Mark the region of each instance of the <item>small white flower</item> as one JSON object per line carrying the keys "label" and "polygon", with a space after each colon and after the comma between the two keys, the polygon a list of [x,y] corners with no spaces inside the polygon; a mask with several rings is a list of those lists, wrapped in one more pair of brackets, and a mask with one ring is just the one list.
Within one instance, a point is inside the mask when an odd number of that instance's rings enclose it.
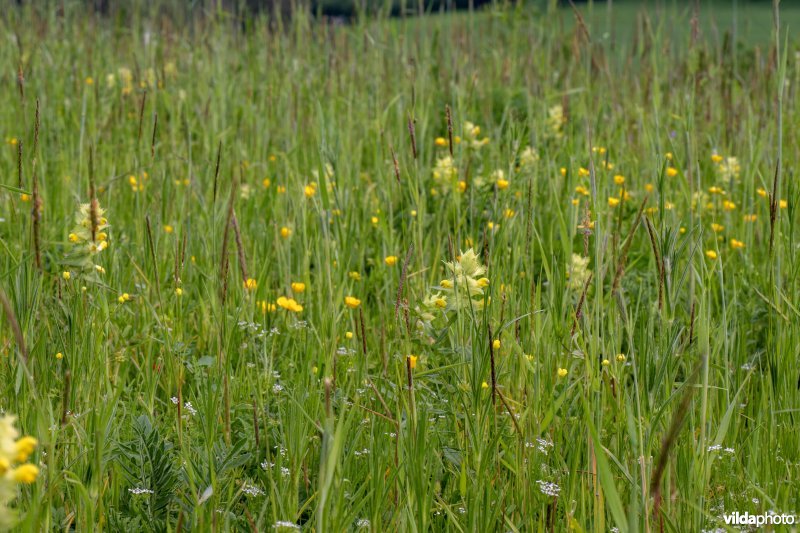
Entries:
{"label": "small white flower", "polygon": [[555,483],[541,480],[537,480],[537,483],[541,492],[546,495],[556,497],[560,494],[560,487]]}
{"label": "small white flower", "polygon": [[137,488],[129,488],[128,491],[132,494],[136,495],[147,494],[153,494],[154,492],[155,491],[149,489],[136,487]]}

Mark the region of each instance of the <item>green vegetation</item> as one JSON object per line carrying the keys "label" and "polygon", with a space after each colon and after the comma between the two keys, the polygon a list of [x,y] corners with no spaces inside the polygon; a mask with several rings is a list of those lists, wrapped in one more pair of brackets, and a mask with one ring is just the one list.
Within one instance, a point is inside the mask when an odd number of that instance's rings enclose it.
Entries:
{"label": "green vegetation", "polygon": [[171,2],[102,17],[86,16],[80,4],[59,1],[52,9],[29,5],[7,9],[0,20],[2,84],[0,178],[0,409],[18,420],[0,420],[0,529],[17,519],[20,531],[265,531],[298,528],[309,531],[699,531],[723,527],[722,514],[800,511],[800,267],[797,234],[800,61],[791,29],[800,12],[791,7],[775,25],[768,5],[714,4],[696,13],[677,1],[641,10],[629,4],[559,8],[497,5],[481,12],[331,24],[303,15],[272,21],[264,13],[242,20],[217,7],[186,14]]}

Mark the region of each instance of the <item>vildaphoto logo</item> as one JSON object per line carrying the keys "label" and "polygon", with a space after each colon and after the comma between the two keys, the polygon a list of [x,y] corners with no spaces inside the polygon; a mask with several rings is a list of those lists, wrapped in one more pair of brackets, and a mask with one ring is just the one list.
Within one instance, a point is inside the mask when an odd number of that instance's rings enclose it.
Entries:
{"label": "vildaphoto logo", "polygon": [[726,525],[753,525],[757,526],[774,525],[791,525],[795,524],[796,517],[794,515],[773,513],[751,514],[749,512],[741,513],[737,511],[732,513],[722,515]]}

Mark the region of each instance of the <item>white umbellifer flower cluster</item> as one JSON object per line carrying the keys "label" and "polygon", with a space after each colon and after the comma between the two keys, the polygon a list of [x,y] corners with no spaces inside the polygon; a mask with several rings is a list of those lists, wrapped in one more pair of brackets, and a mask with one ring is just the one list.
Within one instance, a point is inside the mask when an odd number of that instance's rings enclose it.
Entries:
{"label": "white umbellifer flower cluster", "polygon": [[539,490],[544,494],[550,496],[557,497],[559,494],[561,489],[557,484],[553,482],[549,482],[541,480],[537,480],[536,482],[539,486]]}

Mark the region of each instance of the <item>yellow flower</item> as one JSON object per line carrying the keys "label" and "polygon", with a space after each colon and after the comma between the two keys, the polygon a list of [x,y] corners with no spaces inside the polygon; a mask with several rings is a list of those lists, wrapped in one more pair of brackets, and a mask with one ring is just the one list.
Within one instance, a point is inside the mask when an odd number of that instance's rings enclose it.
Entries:
{"label": "yellow flower", "polygon": [[618,206],[620,202],[620,198],[610,197],[608,199],[608,203],[609,207],[613,207],[611,208]]}
{"label": "yellow flower", "polygon": [[445,279],[440,282],[440,285],[442,288],[449,289],[453,287],[453,283],[449,279]]}
{"label": "yellow flower", "polygon": [[251,278],[247,278],[243,283],[244,288],[248,290],[248,291],[252,291],[256,289],[257,287],[257,282],[255,279]]}
{"label": "yellow flower", "polygon": [[505,179],[501,178],[499,179],[498,179],[496,183],[497,187],[499,190],[503,190],[507,189],[509,185],[509,181]]}
{"label": "yellow flower", "polygon": [[93,85],[94,81],[92,77],[88,77],[85,79],[85,83],[88,85]]}
{"label": "yellow flower", "polygon": [[179,297],[183,295],[183,289],[179,287],[178,286],[175,290],[175,295]]}
{"label": "yellow flower", "polygon": [[379,221],[378,217],[374,216],[371,217],[371,222],[373,225],[377,225]]}
{"label": "yellow flower", "polygon": [[301,282],[295,282],[291,283],[291,288],[293,292],[298,293],[302,293],[305,291],[306,287],[305,283]]}
{"label": "yellow flower", "polygon": [[589,190],[585,187],[581,185],[579,185],[575,187],[575,191],[578,195],[579,194],[586,196],[589,196],[590,194]]}
{"label": "yellow flower", "polygon": [[728,200],[724,200],[722,205],[724,210],[729,211],[733,210],[736,208],[736,204],[733,202]]}
{"label": "yellow flower", "polygon": [[564,177],[566,176],[567,172],[567,171],[566,167],[560,167],[559,171],[561,176]]}
{"label": "yellow flower", "polygon": [[262,186],[265,188],[269,188],[271,184],[271,182],[270,178],[264,178],[262,181]]}
{"label": "yellow flower", "polygon": [[782,209],[786,209],[788,206],[788,201],[786,200],[780,200],[779,203],[780,208]]}
{"label": "yellow flower", "polygon": [[417,365],[418,357],[415,355],[408,355],[407,357],[409,366],[412,370],[415,369],[416,365]]}
{"label": "yellow flower", "polygon": [[24,463],[32,453],[38,443],[36,438],[29,436],[21,437],[15,444],[16,452],[16,461],[19,463]]}
{"label": "yellow flower", "polygon": [[614,183],[618,185],[621,185],[625,183],[625,177],[622,175],[618,174],[614,176]]}
{"label": "yellow flower", "polygon": [[359,272],[356,271],[352,271],[348,273],[348,277],[351,279],[355,281],[359,281],[361,280],[361,276]]}
{"label": "yellow flower", "polygon": [[717,223],[712,223],[711,225],[711,229],[716,233],[722,232],[724,230],[724,226],[721,225]]}
{"label": "yellow flower", "polygon": [[483,288],[487,287],[490,283],[489,279],[485,277],[481,277],[483,278],[478,279],[477,282],[478,287]]}
{"label": "yellow flower", "polygon": [[280,234],[283,239],[287,238],[291,235],[291,231],[287,226],[286,228],[285,226],[280,229]]}
{"label": "yellow flower", "polygon": [[711,159],[713,163],[718,164],[723,160],[723,157],[720,155],[716,153],[714,153],[711,155]]}
{"label": "yellow flower", "polygon": [[489,387],[488,383],[485,381],[483,381],[481,385],[481,388],[484,389],[488,389]]}
{"label": "yellow flower", "polygon": [[361,303],[361,300],[355,297],[351,296],[345,296],[344,301],[345,305],[350,308],[353,309],[357,308]]}
{"label": "yellow flower", "polygon": [[587,169],[583,167],[579,167],[578,174],[579,177],[587,177],[590,175],[590,171]]}
{"label": "yellow flower", "polygon": [[711,260],[716,260],[718,256],[718,254],[713,250],[707,250],[705,253],[706,257]]}
{"label": "yellow flower", "polygon": [[63,353],[61,352],[59,352],[55,354],[56,359],[63,359]]}
{"label": "yellow flower", "polygon": [[391,256],[387,256],[384,260],[385,264],[390,267],[394,266],[397,262],[398,258],[396,256],[390,255]]}
{"label": "yellow flower", "polygon": [[293,299],[282,296],[276,300],[277,305],[284,309],[288,310],[292,312],[298,313],[303,311],[303,306]]}
{"label": "yellow flower", "polygon": [[757,219],[757,215],[755,214],[748,214],[743,216],[743,220],[746,222],[755,222]]}
{"label": "yellow flower", "polygon": [[509,208],[506,208],[504,212],[504,217],[507,218],[511,218],[515,215],[515,211],[513,209]]}
{"label": "yellow flower", "polygon": [[164,231],[169,234],[173,233],[174,229],[171,225],[164,225]]}
{"label": "yellow flower", "polygon": [[22,202],[29,202],[31,199],[31,195],[24,193],[22,193],[20,197]]}
{"label": "yellow flower", "polygon": [[602,365],[606,367],[610,365],[610,361],[607,359],[603,359],[602,361]]}
{"label": "yellow flower", "polygon": [[345,334],[345,338],[349,340],[353,338],[353,333],[351,331],[347,331]]}
{"label": "yellow flower", "polygon": [[758,195],[764,198],[766,198],[768,194],[767,191],[762,188],[758,188],[756,191]]}
{"label": "yellow flower", "polygon": [[286,193],[286,186],[282,185],[278,185],[277,188],[277,192],[280,194]]}
{"label": "yellow flower", "polygon": [[304,193],[307,198],[309,198],[313,197],[316,193],[317,192],[316,185],[312,183],[313,184],[306,185],[304,188]]}
{"label": "yellow flower", "polygon": [[458,192],[463,193],[467,190],[467,182],[463,180],[459,180],[457,184],[457,186]]}
{"label": "yellow flower", "polygon": [[568,370],[564,368],[558,368],[558,372],[557,370],[558,377],[562,378],[567,376],[568,374]]}
{"label": "yellow flower", "polygon": [[742,249],[746,246],[743,242],[736,239],[731,239],[730,241],[730,245],[732,249]]}
{"label": "yellow flower", "polygon": [[435,145],[438,147],[445,147],[448,145],[448,141],[443,137],[437,137],[435,140]]}
{"label": "yellow flower", "polygon": [[15,482],[25,484],[30,484],[34,482],[38,476],[39,470],[35,465],[27,463],[29,464],[23,464],[12,471],[12,476]]}
{"label": "yellow flower", "polygon": [[442,297],[438,297],[434,301],[435,306],[441,309],[446,308],[447,304],[446,298]]}
{"label": "yellow flower", "polygon": [[500,339],[494,339],[492,343],[492,346],[494,350],[499,350],[501,346],[501,342]]}
{"label": "yellow flower", "polygon": [[626,359],[626,355],[622,353],[618,353],[616,357],[616,360],[621,363],[625,361]]}
{"label": "yellow flower", "polygon": [[71,278],[71,274],[69,271],[66,271],[62,272],[62,277],[65,281],[69,281]]}
{"label": "yellow flower", "polygon": [[647,193],[653,192],[654,188],[653,184],[648,183],[648,184],[645,185],[645,189]]}
{"label": "yellow flower", "polygon": [[73,243],[77,243],[79,240],[79,239],[78,235],[74,233],[70,233],[68,237],[68,240]]}
{"label": "yellow flower", "polygon": [[673,177],[677,176],[678,172],[678,170],[673,167],[669,167],[668,169],[667,167],[666,173],[668,177]]}

